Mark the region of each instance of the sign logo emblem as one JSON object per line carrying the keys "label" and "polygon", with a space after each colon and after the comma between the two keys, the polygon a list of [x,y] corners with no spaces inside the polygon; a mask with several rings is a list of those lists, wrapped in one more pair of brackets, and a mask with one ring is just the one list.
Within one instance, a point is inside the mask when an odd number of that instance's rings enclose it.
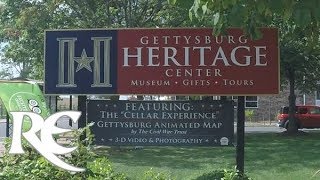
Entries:
{"label": "sign logo emblem", "polygon": [[[70,117],[75,124],[77,122],[82,112],[74,111],[63,111],[50,115],[45,121],[39,114],[32,112],[10,112],[13,118],[13,127],[12,142],[11,147],[9,151],[10,154],[25,154],[21,144],[21,140],[22,136],[44,157],[50,162],[55,165],[63,169],[70,171],[77,172],[81,172],[86,169],[76,167],[69,164],[63,161],[56,156],[59,155],[70,153],[78,147],[64,147],[56,143],[52,135],[61,133],[70,132],[71,130],[67,129],[59,128],[55,125],[58,119],[62,117]],[[28,132],[22,132],[22,127],[25,117],[28,117],[31,121],[32,126]],[[29,101],[30,105],[35,105],[35,102],[30,102]],[[39,131],[39,138],[37,135]]]}
{"label": "sign logo emblem", "polygon": [[[110,44],[113,37],[92,37],[91,39],[93,42],[93,57],[88,57],[85,49],[83,49],[80,57],[75,57],[75,43],[78,39],[74,37],[68,37],[64,38],[56,38],[59,43],[59,56],[58,60],[59,64],[58,73],[59,71],[58,78],[58,83],[55,87],[78,87],[74,80],[75,76],[74,73],[79,71],[84,68],[89,71],[92,72],[91,66],[91,62],[93,62],[93,84],[91,84],[91,87],[112,87],[112,84],[110,82]],[[78,64],[76,71],[74,69],[74,62],[77,62]],[[103,68],[104,70],[102,74],[100,67],[103,63]],[[67,64],[64,64],[66,60]],[[103,60],[101,63],[101,58]]]}

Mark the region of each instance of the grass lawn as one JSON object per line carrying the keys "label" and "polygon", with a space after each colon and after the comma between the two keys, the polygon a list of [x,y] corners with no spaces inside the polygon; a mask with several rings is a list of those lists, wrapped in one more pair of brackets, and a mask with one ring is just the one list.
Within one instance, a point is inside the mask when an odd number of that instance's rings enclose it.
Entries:
{"label": "grass lawn", "polygon": [[[291,180],[320,179],[320,174],[312,177],[320,168],[320,132],[313,132],[305,135],[301,135],[294,137],[281,134],[246,134],[245,143],[245,173],[254,179],[269,180],[287,179]],[[192,179],[204,173],[217,169],[222,169],[227,168],[232,170],[235,166],[235,155],[236,157],[235,147],[186,147],[182,148],[176,147],[145,147],[142,149],[135,149],[131,148],[122,148],[121,150],[107,149],[107,155],[111,161],[116,172],[123,172],[130,178],[139,180],[143,177],[143,173],[152,167],[154,171],[170,174],[174,179],[181,180],[185,180]]]}

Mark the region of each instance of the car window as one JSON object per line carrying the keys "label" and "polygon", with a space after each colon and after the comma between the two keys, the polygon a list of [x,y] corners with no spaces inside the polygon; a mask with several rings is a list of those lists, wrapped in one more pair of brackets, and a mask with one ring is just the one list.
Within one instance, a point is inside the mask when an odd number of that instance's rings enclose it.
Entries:
{"label": "car window", "polygon": [[310,108],[310,114],[320,114],[320,108]]}
{"label": "car window", "polygon": [[299,114],[307,114],[308,110],[307,108],[299,108],[298,111]]}
{"label": "car window", "polygon": [[[287,106],[283,106],[282,108],[281,106],[280,113],[281,114],[288,114],[289,112],[289,107]],[[295,109],[295,113],[298,113],[298,108],[296,105]]]}
{"label": "car window", "polygon": [[280,114],[288,114],[289,108],[286,106],[282,107],[281,106]]}

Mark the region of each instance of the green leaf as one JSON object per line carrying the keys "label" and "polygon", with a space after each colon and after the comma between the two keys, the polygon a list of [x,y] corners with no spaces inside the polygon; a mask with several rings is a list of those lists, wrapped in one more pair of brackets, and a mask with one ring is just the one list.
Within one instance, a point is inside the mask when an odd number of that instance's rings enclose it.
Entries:
{"label": "green leaf", "polygon": [[230,14],[229,13],[228,20],[231,26],[236,27],[240,27],[245,24],[245,19],[247,15],[245,8],[246,7],[238,6],[233,6],[233,7]]}
{"label": "green leaf", "polygon": [[191,9],[190,8],[188,15],[189,13],[189,18],[191,22],[193,19],[193,14]]}
{"label": "green leaf", "polygon": [[320,9],[319,11],[320,7],[320,1],[318,0],[314,0],[313,2],[313,6],[311,6],[312,8],[312,12],[316,21],[320,22]]}
{"label": "green leaf", "polygon": [[283,6],[284,8],[283,3],[283,1],[281,0],[270,0],[269,3],[269,5],[273,12],[279,14],[283,11]]}
{"label": "green leaf", "polygon": [[172,5],[175,5],[176,1],[177,0],[168,0],[168,3]]}
{"label": "green leaf", "polygon": [[264,1],[258,1],[257,4],[258,2],[257,6],[258,12],[261,14],[265,11],[266,7],[266,5]]}
{"label": "green leaf", "polygon": [[262,34],[260,29],[256,28],[254,29],[254,33],[253,37],[254,39],[258,39],[262,38]]}
{"label": "green leaf", "polygon": [[220,13],[218,12],[214,14],[214,25],[218,25],[217,24],[219,21],[220,17]]}
{"label": "green leaf", "polygon": [[[193,12],[196,18],[199,18],[200,17],[198,13],[200,6],[200,0],[195,0],[193,6],[192,5],[191,10],[193,10]],[[190,13],[189,16],[190,18]]]}
{"label": "green leaf", "polygon": [[289,8],[286,8],[284,11],[283,17],[285,21],[286,19],[286,21],[289,20],[292,15],[292,11],[291,10],[293,9]]}
{"label": "green leaf", "polygon": [[294,11],[293,16],[295,23],[302,27],[304,27],[311,22],[311,13],[309,9],[305,8],[297,7]]}
{"label": "green leaf", "polygon": [[222,3],[222,7],[225,9],[229,8],[229,6],[231,6],[235,4],[236,2],[236,0],[222,0],[221,3]]}
{"label": "green leaf", "polygon": [[194,3],[194,0],[176,0],[176,2],[175,6],[185,9],[190,9],[190,7],[192,7]]}
{"label": "green leaf", "polygon": [[320,10],[319,9],[315,9],[314,12],[314,16],[317,22],[318,21],[319,23],[320,19]]}
{"label": "green leaf", "polygon": [[208,9],[207,7],[207,3],[206,2],[203,6],[202,4],[202,8],[203,14],[206,14]]}

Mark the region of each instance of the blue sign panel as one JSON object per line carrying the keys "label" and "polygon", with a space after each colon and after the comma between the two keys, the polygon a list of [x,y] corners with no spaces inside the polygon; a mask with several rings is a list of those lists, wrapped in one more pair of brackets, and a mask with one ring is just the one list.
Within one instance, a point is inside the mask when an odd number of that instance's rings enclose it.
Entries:
{"label": "blue sign panel", "polygon": [[45,94],[116,94],[117,84],[116,74],[117,74],[117,30],[70,30],[60,31],[45,31],[45,85],[44,90]]}

